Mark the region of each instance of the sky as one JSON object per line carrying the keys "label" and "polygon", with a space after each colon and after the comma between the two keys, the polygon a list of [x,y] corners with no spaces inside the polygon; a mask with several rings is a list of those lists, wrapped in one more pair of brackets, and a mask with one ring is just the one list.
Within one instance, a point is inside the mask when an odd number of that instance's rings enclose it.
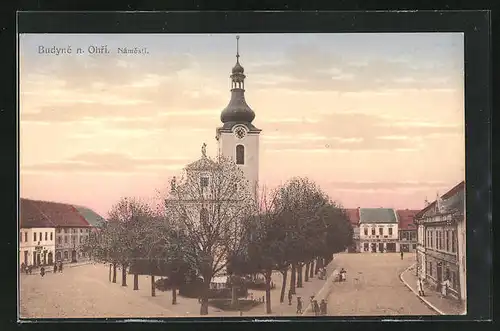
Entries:
{"label": "sky", "polygon": [[[261,130],[259,184],[274,187],[294,176],[305,176],[317,182],[329,196],[347,208],[376,207],[422,209],[426,198],[432,200],[465,179],[464,96],[464,46],[462,33],[353,34],[240,34],[240,62],[245,69],[246,101],[257,114],[253,124]],[[201,144],[207,143],[207,154],[214,157],[217,150],[214,130],[221,125],[220,114],[230,100],[230,72],[236,60],[236,40],[234,34],[199,35],[140,34],[114,35],[24,34],[19,36],[20,197],[84,205],[104,216],[121,197],[130,196],[145,198],[155,196],[157,190],[167,186],[171,177],[180,174],[184,166],[200,157]],[[72,54],[39,54],[39,46],[66,48],[71,45]],[[117,54],[117,47],[147,48],[147,54]],[[88,54],[88,47],[107,45],[110,54]],[[84,50],[85,54],[75,54],[78,47]]]}

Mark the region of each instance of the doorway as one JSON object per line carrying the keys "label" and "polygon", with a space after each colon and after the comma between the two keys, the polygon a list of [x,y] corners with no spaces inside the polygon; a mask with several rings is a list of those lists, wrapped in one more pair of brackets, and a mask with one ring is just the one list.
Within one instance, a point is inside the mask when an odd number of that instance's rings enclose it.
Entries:
{"label": "doorway", "polygon": [[56,251],[56,261],[61,261],[62,260],[61,253],[59,250],[57,253]]}
{"label": "doorway", "polygon": [[51,265],[53,264],[53,254],[54,253],[50,252],[48,254],[48,264]]}
{"label": "doorway", "polygon": [[380,243],[379,242],[378,247],[379,252],[384,252],[384,243]]}
{"label": "doorway", "polygon": [[76,258],[76,250],[73,250],[71,254],[71,262],[75,262],[77,261]]}
{"label": "doorway", "polygon": [[40,253],[36,253],[36,261],[35,265],[38,266],[41,264],[41,258]]}
{"label": "doorway", "polygon": [[24,263],[27,267],[28,263],[28,251],[24,251]]}
{"label": "doorway", "polygon": [[396,244],[394,243],[387,243],[387,251],[390,252],[396,252]]}
{"label": "doorway", "polygon": [[371,249],[372,253],[376,253],[376,243],[372,243],[371,245]]}

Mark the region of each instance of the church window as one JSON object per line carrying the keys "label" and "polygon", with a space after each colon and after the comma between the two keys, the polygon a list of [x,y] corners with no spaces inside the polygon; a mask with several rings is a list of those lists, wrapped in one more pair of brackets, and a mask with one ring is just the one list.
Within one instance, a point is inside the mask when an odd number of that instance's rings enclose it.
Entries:
{"label": "church window", "polygon": [[242,145],[237,145],[236,148],[236,164],[244,165],[244,154],[245,153],[244,146]]}

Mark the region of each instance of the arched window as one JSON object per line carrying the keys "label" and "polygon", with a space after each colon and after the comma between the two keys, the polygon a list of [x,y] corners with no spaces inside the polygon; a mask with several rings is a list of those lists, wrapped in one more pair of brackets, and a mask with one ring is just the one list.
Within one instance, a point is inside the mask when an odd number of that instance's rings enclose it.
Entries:
{"label": "arched window", "polygon": [[209,219],[209,217],[208,210],[206,208],[202,208],[200,211],[200,221],[203,223],[207,223]]}
{"label": "arched window", "polygon": [[245,149],[243,145],[237,145],[236,148],[236,164],[240,164],[243,165],[244,163],[244,159]]}

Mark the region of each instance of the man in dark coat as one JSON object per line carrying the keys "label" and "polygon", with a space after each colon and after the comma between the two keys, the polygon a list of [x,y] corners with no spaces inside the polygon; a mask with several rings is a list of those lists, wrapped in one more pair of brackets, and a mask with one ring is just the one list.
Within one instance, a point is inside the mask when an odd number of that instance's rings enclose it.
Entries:
{"label": "man in dark coat", "polygon": [[61,260],[59,263],[59,272],[62,273],[63,269],[63,264]]}
{"label": "man in dark coat", "polygon": [[327,305],[325,300],[323,299],[322,298],[320,305],[320,315],[326,316],[327,312]]}
{"label": "man in dark coat", "polygon": [[320,311],[320,310],[317,300],[313,300],[313,306],[312,304],[313,311],[315,316],[318,316]]}
{"label": "man in dark coat", "polygon": [[54,275],[57,271],[57,263],[54,263],[53,270]]}
{"label": "man in dark coat", "polygon": [[400,253],[401,260],[403,260],[403,256],[404,256],[403,250],[401,250]]}
{"label": "man in dark coat", "polygon": [[297,297],[297,308],[296,313],[298,314],[302,314],[302,306],[303,308],[301,297]]}
{"label": "man in dark coat", "polygon": [[44,277],[45,273],[45,268],[42,266],[40,270],[40,273],[41,277]]}

